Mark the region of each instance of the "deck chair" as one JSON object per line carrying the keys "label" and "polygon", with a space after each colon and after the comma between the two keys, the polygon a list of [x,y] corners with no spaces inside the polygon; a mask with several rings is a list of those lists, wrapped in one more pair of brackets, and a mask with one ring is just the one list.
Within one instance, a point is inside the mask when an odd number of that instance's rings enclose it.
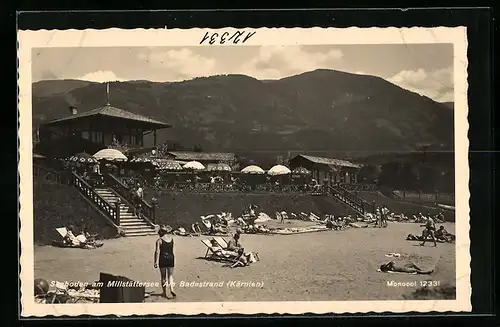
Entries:
{"label": "deck chair", "polygon": [[213,238],[219,245],[220,246],[224,249],[227,249],[228,245],[228,242],[222,237],[218,236],[214,236]]}
{"label": "deck chair", "polygon": [[216,254],[212,249],[212,247],[211,243],[209,239],[204,239],[200,241],[207,247],[207,250],[204,257],[204,258],[209,260],[222,261],[229,262],[233,263],[234,262],[236,258]]}
{"label": "deck chair", "polygon": [[60,227],[62,228],[57,228],[55,229],[57,233],[61,236],[61,239],[57,241],[53,241],[52,244],[53,246],[69,248],[77,248],[81,247],[79,245],[69,244],[69,243],[65,241],[65,239],[68,233],[68,231],[66,227]]}

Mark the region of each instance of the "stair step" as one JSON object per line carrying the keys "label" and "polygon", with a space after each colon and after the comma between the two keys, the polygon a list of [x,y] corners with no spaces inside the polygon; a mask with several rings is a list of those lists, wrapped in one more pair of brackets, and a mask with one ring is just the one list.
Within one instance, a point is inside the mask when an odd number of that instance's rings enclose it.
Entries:
{"label": "stair step", "polygon": [[151,233],[145,232],[140,232],[138,233],[135,232],[131,233],[127,233],[126,232],[125,237],[134,237],[145,236],[149,236],[156,235],[156,233],[152,232]]}
{"label": "stair step", "polygon": [[121,218],[120,220],[121,224],[123,222],[145,222],[141,219],[136,218],[138,217],[124,217],[126,218]]}
{"label": "stair step", "polygon": [[151,232],[155,232],[155,230],[147,226],[142,226],[138,227],[129,227],[123,228],[125,232],[125,233],[138,232],[147,232],[147,233]]}
{"label": "stair step", "polygon": [[119,218],[122,218],[122,220],[137,220],[142,221],[144,220],[135,215],[128,213],[124,215]]}
{"label": "stair step", "polygon": [[126,222],[121,221],[120,224],[121,227],[125,227],[140,226],[147,226],[149,229],[150,225],[149,225],[143,221],[124,221]]}

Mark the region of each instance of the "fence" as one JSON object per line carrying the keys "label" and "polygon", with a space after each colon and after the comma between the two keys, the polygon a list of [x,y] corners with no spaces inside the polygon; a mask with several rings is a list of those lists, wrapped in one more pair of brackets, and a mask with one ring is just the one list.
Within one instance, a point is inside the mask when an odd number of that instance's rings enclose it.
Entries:
{"label": "fence", "polygon": [[429,193],[425,193],[416,191],[398,190],[394,190],[393,193],[398,197],[405,200],[423,203],[429,203],[450,205],[454,206],[455,202],[455,193],[445,193],[441,192]]}

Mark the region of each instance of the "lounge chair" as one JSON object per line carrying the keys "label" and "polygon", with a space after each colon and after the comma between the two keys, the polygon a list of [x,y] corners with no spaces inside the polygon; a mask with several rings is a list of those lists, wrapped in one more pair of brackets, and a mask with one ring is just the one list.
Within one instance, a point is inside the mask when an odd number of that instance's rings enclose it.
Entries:
{"label": "lounge chair", "polygon": [[220,246],[224,249],[227,249],[228,245],[228,242],[223,238],[219,236],[214,236],[213,238],[219,245]]}
{"label": "lounge chair", "polygon": [[203,239],[202,242],[207,248],[204,258],[208,260],[221,261],[234,263],[236,258],[236,257],[229,256],[225,256],[217,253],[212,250],[211,240],[207,239]]}
{"label": "lounge chair", "polygon": [[71,243],[67,240],[68,230],[65,226],[60,228],[56,228],[57,233],[61,236],[61,241],[55,241],[51,244],[54,246],[68,248],[73,248],[94,249],[103,246],[103,243],[95,240],[96,235],[92,235],[92,236],[88,238],[83,235],[78,235],[75,237],[78,243]]}

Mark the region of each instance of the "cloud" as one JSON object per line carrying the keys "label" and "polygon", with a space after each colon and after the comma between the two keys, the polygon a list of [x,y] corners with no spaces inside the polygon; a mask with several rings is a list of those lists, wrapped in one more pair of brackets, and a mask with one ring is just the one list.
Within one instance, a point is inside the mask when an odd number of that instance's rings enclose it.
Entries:
{"label": "cloud", "polygon": [[100,70],[88,73],[80,77],[76,78],[76,79],[103,83],[101,82],[121,81],[125,81],[128,79],[123,79],[116,76],[114,72],[106,70],[107,71]]}
{"label": "cloud", "polygon": [[251,59],[242,65],[242,73],[261,79],[274,79],[281,78],[321,68],[326,68],[334,64],[342,59],[343,55],[342,51],[334,49],[327,52],[305,52],[301,46],[262,46],[257,56]]}
{"label": "cloud", "polygon": [[401,87],[428,97],[440,102],[453,101],[454,88],[453,85],[453,68],[451,67],[441,69],[429,72],[423,69],[411,70],[403,70],[388,79],[391,82]]}
{"label": "cloud", "polygon": [[208,58],[194,53],[189,49],[184,48],[179,50],[174,49],[164,52],[142,52],[138,54],[138,59],[147,62],[157,69],[161,70],[164,75],[157,77],[158,81],[164,81],[168,80],[173,81],[178,81],[200,76],[208,76],[216,74],[215,70],[216,60],[212,58]]}

